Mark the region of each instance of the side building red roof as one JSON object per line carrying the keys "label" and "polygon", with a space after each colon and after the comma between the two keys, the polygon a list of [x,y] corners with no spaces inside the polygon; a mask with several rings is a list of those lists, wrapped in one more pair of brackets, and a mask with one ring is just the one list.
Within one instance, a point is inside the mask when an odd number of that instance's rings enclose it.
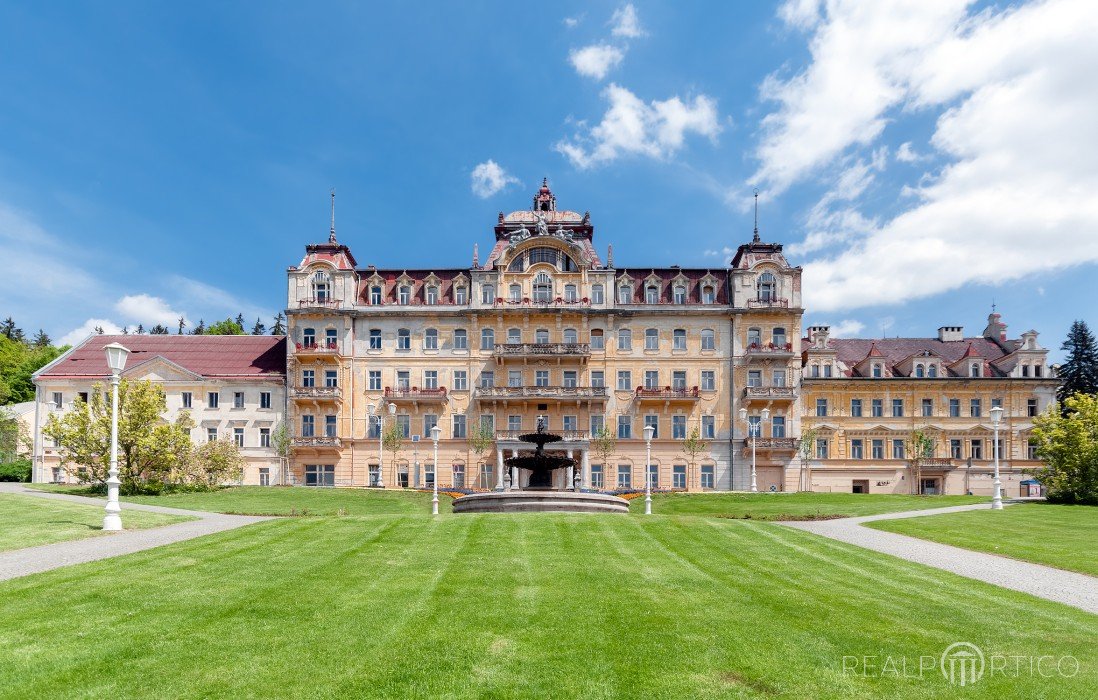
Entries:
{"label": "side building red roof", "polygon": [[161,357],[203,377],[212,378],[247,378],[280,380],[285,378],[286,358],[286,336],[142,335],[93,335],[36,376],[42,379],[60,378],[107,377],[110,373],[103,348],[110,343],[120,343],[131,351],[125,366],[133,367],[157,357]]}

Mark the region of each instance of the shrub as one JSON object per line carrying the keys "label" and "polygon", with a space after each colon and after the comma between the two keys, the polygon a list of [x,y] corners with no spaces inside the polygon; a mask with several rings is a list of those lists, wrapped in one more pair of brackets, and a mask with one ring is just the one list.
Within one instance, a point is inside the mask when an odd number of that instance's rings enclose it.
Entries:
{"label": "shrub", "polygon": [[0,464],[0,482],[27,482],[31,481],[32,464],[30,460],[25,459],[21,459],[6,463]]}

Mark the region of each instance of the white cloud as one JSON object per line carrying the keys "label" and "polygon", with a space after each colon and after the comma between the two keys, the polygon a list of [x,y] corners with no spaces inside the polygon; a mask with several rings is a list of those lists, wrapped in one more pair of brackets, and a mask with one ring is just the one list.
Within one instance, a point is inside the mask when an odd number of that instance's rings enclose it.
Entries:
{"label": "white cloud", "polygon": [[[851,226],[845,250],[804,264],[806,305],[821,311],[880,305],[935,295],[971,283],[997,284],[1098,259],[1098,160],[1081,155],[1098,152],[1098,47],[1098,14],[1087,0],[1051,0],[1002,10],[988,9],[966,15],[966,2],[839,2],[829,3],[811,38],[812,63],[801,75],[770,84],[780,108],[764,120],[765,134],[756,178],[776,191],[810,175],[855,148],[875,145],[893,109],[937,118],[930,144],[946,164],[904,191],[914,199],[900,213],[885,221],[864,220]],[[866,182],[851,171],[851,184]],[[914,153],[900,146],[899,158]]]}
{"label": "white cloud", "polygon": [[579,15],[570,17],[566,17],[562,20],[565,26],[569,28],[569,29],[574,28],[582,21],[586,13],[582,13]]}
{"label": "white cloud", "polygon": [[625,5],[614,12],[611,18],[612,32],[613,36],[618,36],[626,38],[639,38],[647,35],[640,25],[638,16],[634,5],[630,3]]}
{"label": "white cloud", "polygon": [[907,163],[913,163],[924,159],[925,157],[914,150],[910,141],[902,143],[896,151],[895,155],[895,159],[900,162]]}
{"label": "white cloud", "polygon": [[108,319],[90,318],[80,326],[63,335],[57,342],[61,345],[74,345],[95,332],[97,327],[102,329],[107,334],[116,334],[121,333],[121,327]]}
{"label": "white cloud", "polygon": [[820,20],[820,0],[788,0],[778,9],[778,15],[786,24],[801,30],[808,30],[815,26]]}
{"label": "white cloud", "polygon": [[556,145],[556,150],[566,156],[577,167],[583,169],[613,161],[624,155],[640,155],[663,160],[674,154],[682,147],[687,133],[694,133],[715,139],[721,129],[715,100],[705,95],[699,95],[685,102],[676,96],[666,100],[646,103],[626,88],[611,83],[603,93],[610,105],[599,124],[571,140],[563,140]]}
{"label": "white cloud", "polygon": [[735,249],[724,245],[720,250],[712,249],[705,250],[703,254],[708,257],[718,257],[716,256],[729,257],[735,252]]}
{"label": "white cloud", "polygon": [[115,305],[116,311],[127,321],[141,324],[148,328],[160,324],[170,328],[177,327],[179,318],[185,314],[170,308],[169,304],[162,299],[148,294],[136,294],[122,297]]}
{"label": "white cloud", "polygon": [[511,184],[518,184],[519,180],[511,175],[497,163],[490,159],[475,166],[471,174],[471,187],[474,194],[481,198],[488,198],[505,189]]}
{"label": "white cloud", "polygon": [[583,76],[595,78],[597,80],[603,79],[610,70],[620,64],[624,57],[624,52],[619,48],[605,44],[598,44],[589,46],[576,50],[572,50],[569,55],[569,60],[578,73]]}
{"label": "white cloud", "polygon": [[831,324],[830,333],[831,337],[846,338],[855,337],[865,329],[865,324],[855,319],[844,319],[835,324]]}

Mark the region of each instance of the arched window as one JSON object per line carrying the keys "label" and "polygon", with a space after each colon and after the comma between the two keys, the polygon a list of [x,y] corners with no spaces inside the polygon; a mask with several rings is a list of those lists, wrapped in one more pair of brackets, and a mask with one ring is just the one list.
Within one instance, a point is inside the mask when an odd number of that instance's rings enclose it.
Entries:
{"label": "arched window", "polygon": [[633,290],[632,285],[621,285],[619,288],[619,303],[624,304],[632,304]]}
{"label": "arched window", "polygon": [[438,286],[431,285],[426,287],[426,303],[430,305],[434,305],[438,303]]}
{"label": "arched window", "polygon": [[560,271],[569,272],[577,271],[577,267],[574,261],[566,254],[554,248],[548,247],[536,247],[531,249],[527,252],[528,258],[528,264],[531,266],[540,263],[550,264]]}
{"label": "arched window", "polygon": [[748,347],[752,347],[756,348],[761,347],[761,330],[758,328],[749,328],[747,338]]}
{"label": "arched window", "polygon": [[542,272],[536,275],[533,283],[534,301],[539,302],[548,302],[552,300],[553,293],[552,280],[546,273]]}
{"label": "arched window", "polygon": [[510,328],[507,332],[507,344],[517,344],[521,343],[521,329],[517,328]]}
{"label": "arched window", "polygon": [[564,288],[564,297],[565,301],[571,302],[575,302],[578,300],[577,287],[575,284],[566,284]]}
{"label": "arched window", "polygon": [[605,346],[605,338],[603,329],[592,329],[590,333],[590,346],[592,350],[603,350]]}
{"label": "arched window", "polygon": [[576,329],[570,328],[566,328],[563,332],[563,342],[568,343],[573,343],[573,344],[578,342],[578,334]]}
{"label": "arched window", "polygon": [[521,287],[519,284],[511,284],[509,287],[509,300],[516,303],[521,301],[522,296]]}
{"label": "arched window", "polygon": [[631,330],[627,328],[623,328],[618,330],[618,351],[628,351],[632,349],[631,341],[632,337]]}
{"label": "arched window", "polygon": [[302,345],[305,347],[316,347],[316,333],[314,328],[304,328],[302,332]]}
{"label": "arched window", "polygon": [[658,330],[654,328],[645,329],[645,350],[659,350],[659,341]]}
{"label": "arched window", "polygon": [[928,368],[928,378],[937,378],[938,374],[937,364],[930,364]]}
{"label": "arched window", "polygon": [[711,329],[703,329],[701,332],[701,350],[715,350],[715,332]]}
{"label": "arched window", "polygon": [[673,350],[686,350],[687,348],[686,342],[687,338],[686,329],[673,329]]}
{"label": "arched window", "polygon": [[485,284],[481,286],[482,292],[482,304],[487,305],[494,304],[496,297],[494,285]]}
{"label": "arched window", "polygon": [[424,331],[424,350],[438,350],[438,330],[433,328],[429,328]]}
{"label": "arched window", "polygon": [[883,366],[879,363],[874,363],[872,366],[872,376],[875,378],[881,378],[883,375]]}
{"label": "arched window", "polygon": [[372,286],[370,289],[370,305],[382,305],[382,299],[383,291],[381,286]]}
{"label": "arched window", "polygon": [[397,338],[397,350],[410,350],[410,329],[402,328],[398,329]]}
{"label": "arched window", "polygon": [[398,303],[402,305],[407,305],[411,303],[411,287],[407,285],[403,285],[399,287],[398,294]]}
{"label": "arched window", "polygon": [[776,298],[776,287],[775,278],[773,274],[769,272],[764,272],[759,276],[758,287],[758,299],[764,301],[770,301]]}
{"label": "arched window", "polygon": [[970,366],[970,377],[980,377],[980,367],[979,363],[973,362]]}
{"label": "arched window", "polygon": [[484,328],[481,332],[481,350],[494,350],[494,330],[490,328]]}
{"label": "arched window", "polygon": [[772,343],[778,348],[784,348],[787,342],[785,329],[781,327],[776,327],[772,329]]}
{"label": "arched window", "polygon": [[659,287],[654,285],[648,285],[645,290],[645,299],[647,304],[655,304],[659,303]]}
{"label": "arched window", "polygon": [[508,267],[508,271],[513,272],[519,272],[525,270],[525,255],[520,253],[511,262]]}
{"label": "arched window", "polygon": [[674,286],[673,295],[674,303],[681,305],[686,303],[686,287],[681,285]]}
{"label": "arched window", "polygon": [[330,300],[331,288],[330,278],[326,272],[319,270],[314,273],[312,280],[312,298],[321,304]]}
{"label": "arched window", "polygon": [[600,305],[604,303],[604,286],[601,284],[596,284],[591,287],[591,301],[593,304]]}
{"label": "arched window", "polygon": [[468,347],[467,331],[464,329],[455,329],[453,336],[453,347],[457,350],[466,350]]}
{"label": "arched window", "polygon": [[921,378],[925,376],[925,368],[923,364],[917,364],[915,368],[915,377]]}
{"label": "arched window", "polygon": [[705,304],[715,304],[715,289],[711,286],[704,286],[702,292],[702,302]]}
{"label": "arched window", "polygon": [[455,304],[462,305],[466,304],[467,302],[466,288],[463,286],[458,286],[454,288],[454,298]]}

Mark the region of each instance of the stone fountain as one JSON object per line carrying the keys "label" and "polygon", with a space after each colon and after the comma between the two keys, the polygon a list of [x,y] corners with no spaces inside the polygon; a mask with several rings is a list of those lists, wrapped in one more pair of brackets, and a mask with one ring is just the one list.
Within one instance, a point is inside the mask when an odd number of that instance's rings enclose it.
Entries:
{"label": "stone fountain", "polygon": [[[573,458],[545,452],[545,445],[561,441],[561,436],[546,432],[543,421],[539,419],[536,432],[520,435],[519,440],[534,445],[534,451],[504,460],[505,466],[528,471],[530,476],[527,487],[520,489],[511,482],[511,469],[506,470],[504,478],[505,491],[467,495],[456,499],[453,504],[453,513],[481,512],[576,512],[599,513],[628,513],[628,501],[611,495],[583,491],[581,487],[582,478]],[[570,490],[552,488],[554,471],[572,468],[574,475]]]}

